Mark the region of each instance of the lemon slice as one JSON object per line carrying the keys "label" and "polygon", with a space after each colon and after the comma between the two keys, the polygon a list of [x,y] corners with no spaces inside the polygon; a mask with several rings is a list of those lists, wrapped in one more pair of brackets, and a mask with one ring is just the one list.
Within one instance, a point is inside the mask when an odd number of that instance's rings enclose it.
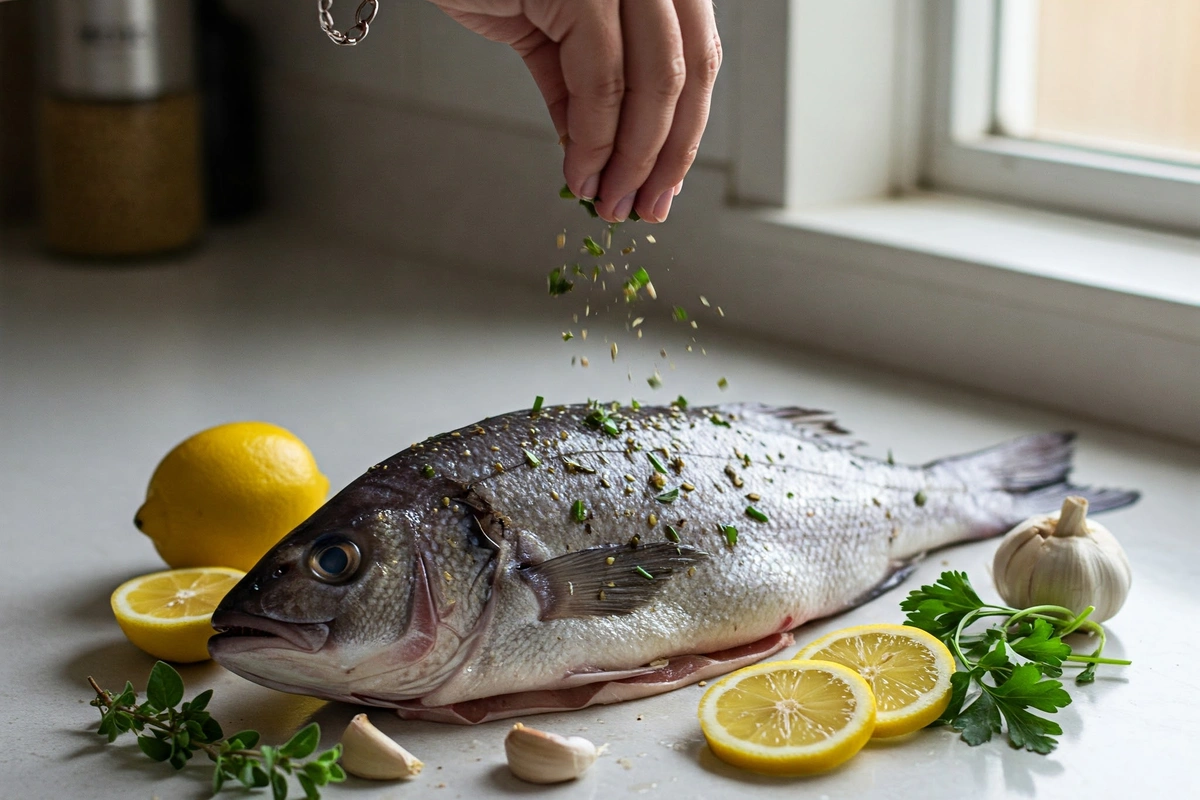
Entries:
{"label": "lemon slice", "polygon": [[729,764],[765,773],[788,775],[810,774],[837,767],[857,753],[870,738],[875,722],[875,701],[866,682],[854,670],[829,662],[795,660],[758,664],[735,671],[712,686],[702,698],[699,709],[700,725],[713,753]]}
{"label": "lemon slice", "polygon": [[939,717],[948,705],[951,694],[951,676],[955,670],[954,658],[943,643],[927,632],[908,626],[892,624],[875,624],[852,627],[833,632],[806,646],[796,655],[796,659],[826,661],[843,665],[856,671],[870,685],[877,704],[877,714],[873,737],[880,738],[902,735],[923,728]]}
{"label": "lemon slice", "polygon": [[214,610],[224,596],[245,575],[241,571],[223,567],[200,567],[156,572],[129,580],[117,588],[111,596],[112,609],[119,625],[129,640],[147,653],[163,660],[186,663],[209,659],[206,640],[215,633],[210,622]]}

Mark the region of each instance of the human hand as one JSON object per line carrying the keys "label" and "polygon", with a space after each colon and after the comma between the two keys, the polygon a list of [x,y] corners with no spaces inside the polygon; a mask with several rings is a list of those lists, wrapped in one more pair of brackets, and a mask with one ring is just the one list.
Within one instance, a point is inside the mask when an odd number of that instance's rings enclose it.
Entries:
{"label": "human hand", "polygon": [[624,221],[635,208],[643,221],[663,222],[696,155],[708,117],[712,90],[721,61],[721,47],[710,0],[429,0],[462,25],[490,39],[508,44],[522,56],[541,92],[565,150],[563,174],[574,195],[594,200],[597,213],[608,222]]}

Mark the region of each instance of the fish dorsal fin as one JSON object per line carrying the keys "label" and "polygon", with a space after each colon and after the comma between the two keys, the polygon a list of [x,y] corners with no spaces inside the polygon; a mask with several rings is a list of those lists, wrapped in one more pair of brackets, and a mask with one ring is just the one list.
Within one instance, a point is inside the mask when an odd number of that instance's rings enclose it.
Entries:
{"label": "fish dorsal fin", "polygon": [[839,424],[832,412],[793,406],[783,407],[747,403],[723,405],[719,407],[719,411],[743,417],[752,417],[769,426],[788,431],[809,438],[820,439],[838,447],[854,448],[862,443],[850,437],[850,432]]}
{"label": "fish dorsal fin", "polygon": [[520,569],[519,573],[529,584],[538,598],[541,607],[540,620],[587,617],[600,617],[630,614],[649,602],[667,586],[673,575],[707,559],[709,555],[692,547],[667,543],[656,543],[635,548],[624,545],[604,545],[566,554]]}

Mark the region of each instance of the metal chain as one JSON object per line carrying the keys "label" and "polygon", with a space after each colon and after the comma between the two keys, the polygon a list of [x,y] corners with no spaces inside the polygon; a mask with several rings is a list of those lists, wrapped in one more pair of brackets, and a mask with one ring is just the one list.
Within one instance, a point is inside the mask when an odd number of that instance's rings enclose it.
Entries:
{"label": "metal chain", "polygon": [[330,12],[334,0],[318,0],[318,6],[320,27],[335,44],[343,46],[354,46],[368,35],[370,23],[374,21],[378,8],[378,0],[362,0],[358,6],[355,15],[355,25],[344,33],[334,28],[334,21]]}

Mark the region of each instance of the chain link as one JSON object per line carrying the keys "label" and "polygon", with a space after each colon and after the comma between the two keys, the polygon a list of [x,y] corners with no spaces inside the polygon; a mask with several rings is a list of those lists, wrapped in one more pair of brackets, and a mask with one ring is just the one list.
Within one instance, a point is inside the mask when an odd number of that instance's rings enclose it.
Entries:
{"label": "chain link", "polygon": [[374,20],[378,10],[378,0],[363,0],[359,4],[355,13],[355,25],[344,33],[336,29],[331,12],[333,0],[318,0],[318,7],[320,27],[334,43],[343,46],[354,46],[368,35],[370,25]]}

